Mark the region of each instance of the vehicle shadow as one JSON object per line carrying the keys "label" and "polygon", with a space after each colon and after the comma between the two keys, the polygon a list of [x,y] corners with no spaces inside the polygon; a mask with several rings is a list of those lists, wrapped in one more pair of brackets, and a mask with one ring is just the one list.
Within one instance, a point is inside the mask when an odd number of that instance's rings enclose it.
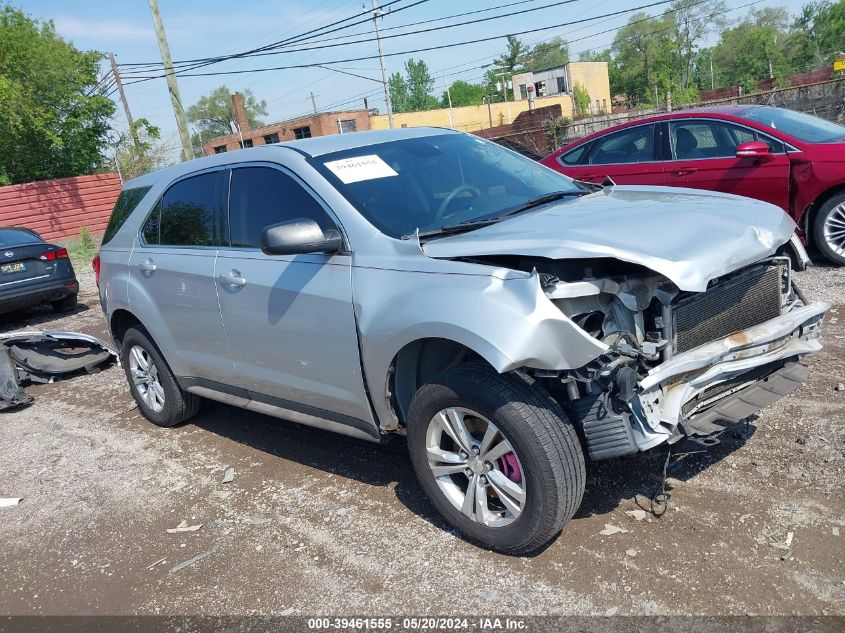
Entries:
{"label": "vehicle shadow", "polygon": [[58,314],[49,306],[38,306],[28,309],[0,314],[0,331],[11,331],[29,329],[47,324],[47,327],[37,329],[57,329],[54,322],[59,319],[86,312],[91,308],[84,303],[80,302],[72,309]]}
{"label": "vehicle shadow", "polygon": [[[663,488],[663,471],[668,452],[663,450],[655,453],[607,461],[587,462],[587,484],[583,501],[574,519],[610,513],[628,499],[633,499],[636,505],[647,511],[661,504],[652,505],[651,501]],[[719,438],[719,443],[699,452],[673,453],[670,457],[665,490],[671,498],[673,481],[686,482],[743,446],[756,432],[755,420],[758,416],[752,416],[748,421],[728,426]]]}
{"label": "vehicle shadow", "polygon": [[[207,401],[192,424],[205,430],[276,457],[376,487],[392,486],[398,500],[410,510],[436,527],[460,536],[437,513],[419,486],[408,457],[404,439],[399,437],[385,445],[370,443],[223,404]],[[635,499],[644,509],[649,510],[649,497],[660,487],[666,453],[602,462],[587,462],[587,485],[583,501],[573,520],[609,513],[630,499]],[[728,428],[721,436],[721,442],[705,452],[672,458],[666,490],[671,494],[671,480],[687,481],[744,445],[757,430],[753,423],[741,423]],[[542,549],[531,556],[542,554]]]}

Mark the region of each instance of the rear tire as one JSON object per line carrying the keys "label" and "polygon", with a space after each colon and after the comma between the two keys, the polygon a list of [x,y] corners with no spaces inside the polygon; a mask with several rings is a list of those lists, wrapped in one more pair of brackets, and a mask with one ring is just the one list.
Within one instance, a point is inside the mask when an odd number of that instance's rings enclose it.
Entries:
{"label": "rear tire", "polygon": [[839,194],[826,201],[821,207],[815,217],[813,228],[813,237],[815,245],[827,260],[837,265],[845,265],[845,194]]}
{"label": "rear tire", "polygon": [[[421,485],[433,504],[446,521],[479,545],[506,553],[519,555],[533,552],[552,541],[580,506],[585,486],[585,468],[583,452],[574,428],[558,404],[542,391],[514,374],[499,374],[484,363],[470,362],[451,368],[421,387],[411,402],[407,423],[407,437],[411,460]],[[456,432],[463,442],[454,441],[447,427],[457,428],[458,422],[469,435]],[[495,439],[486,444],[487,430],[492,429]],[[509,452],[500,455],[502,444]],[[460,448],[462,443],[470,447],[465,451]]]}
{"label": "rear tire", "polygon": [[78,295],[74,294],[57,301],[51,303],[51,306],[55,312],[59,313],[71,311],[76,307],[77,303],[77,296]]}
{"label": "rear tire", "polygon": [[170,369],[146,330],[139,325],[127,330],[121,342],[120,360],[126,374],[132,395],[144,417],[156,425],[164,427],[172,427],[185,422],[195,416],[200,408],[201,400],[199,396],[184,391],[178,384]]}

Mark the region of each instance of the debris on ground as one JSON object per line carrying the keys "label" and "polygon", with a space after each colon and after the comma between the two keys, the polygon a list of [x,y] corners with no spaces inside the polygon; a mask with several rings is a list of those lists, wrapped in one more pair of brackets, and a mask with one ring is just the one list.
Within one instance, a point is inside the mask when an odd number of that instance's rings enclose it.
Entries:
{"label": "debris on ground", "polygon": [[151,570],[157,565],[166,561],[166,558],[161,558],[145,568],[148,570]]}
{"label": "debris on ground", "polygon": [[262,525],[270,522],[270,518],[260,517],[254,517],[247,520],[247,523],[251,525]]}
{"label": "debris on ground", "polygon": [[188,560],[178,564],[169,570],[170,575],[183,569],[193,565],[216,552],[220,547],[216,545],[209,549]]}
{"label": "debris on ground", "polygon": [[23,498],[0,498],[0,507],[10,507],[18,505]]}
{"label": "debris on ground", "polygon": [[845,391],[845,383],[838,383],[835,388],[836,391]]}
{"label": "debris on ground", "polygon": [[634,548],[631,548],[626,550],[626,555],[630,556],[631,557],[636,557],[638,553],[638,550]]}
{"label": "debris on ground", "polygon": [[606,523],[604,529],[599,532],[600,535],[606,536],[610,536],[619,533],[628,533],[629,531],[623,528]]}
{"label": "debris on ground", "polygon": [[750,514],[744,514],[739,517],[739,522],[740,524],[744,524],[746,520],[750,519],[754,515]]}
{"label": "debris on ground", "polygon": [[230,483],[234,480],[234,476],[235,472],[233,467],[228,467],[225,471],[222,483]]}
{"label": "debris on ground", "polygon": [[840,530],[838,526],[834,526],[832,529],[832,532],[833,536],[839,536],[840,534]]}
{"label": "debris on ground", "polygon": [[172,533],[190,532],[197,531],[201,528],[203,524],[201,524],[190,526],[188,525],[187,521],[183,520],[174,528],[170,528],[166,530],[168,534],[169,533],[174,534]]}
{"label": "debris on ground", "polygon": [[53,383],[65,376],[80,372],[95,373],[106,363],[117,361],[117,354],[102,341],[95,337],[80,333],[56,330],[10,332],[0,334],[0,410],[29,404],[34,400],[19,386],[23,382]]}
{"label": "debris on ground", "polygon": [[620,607],[614,607],[607,609],[605,612],[605,616],[609,617],[613,616],[618,612],[619,608]]}
{"label": "debris on ground", "polygon": [[646,510],[633,510],[625,511],[625,514],[637,521],[642,521],[646,519],[649,514]]}

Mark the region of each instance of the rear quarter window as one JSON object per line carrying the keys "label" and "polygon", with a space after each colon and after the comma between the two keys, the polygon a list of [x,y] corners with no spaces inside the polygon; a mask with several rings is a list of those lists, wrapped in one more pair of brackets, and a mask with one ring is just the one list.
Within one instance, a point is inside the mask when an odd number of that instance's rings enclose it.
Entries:
{"label": "rear quarter window", "polygon": [[150,187],[138,187],[123,190],[119,196],[111,215],[102,239],[102,245],[107,244],[114,236],[126,221],[146,194],[150,189]]}

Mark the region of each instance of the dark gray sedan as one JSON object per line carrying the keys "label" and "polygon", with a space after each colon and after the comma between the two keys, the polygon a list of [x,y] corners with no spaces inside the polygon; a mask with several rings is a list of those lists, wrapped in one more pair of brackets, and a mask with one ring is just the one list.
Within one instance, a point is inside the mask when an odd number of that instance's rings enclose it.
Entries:
{"label": "dark gray sedan", "polygon": [[45,242],[35,231],[21,227],[0,227],[0,314],[49,303],[57,312],[72,310],[76,305],[79,285],[66,248]]}

